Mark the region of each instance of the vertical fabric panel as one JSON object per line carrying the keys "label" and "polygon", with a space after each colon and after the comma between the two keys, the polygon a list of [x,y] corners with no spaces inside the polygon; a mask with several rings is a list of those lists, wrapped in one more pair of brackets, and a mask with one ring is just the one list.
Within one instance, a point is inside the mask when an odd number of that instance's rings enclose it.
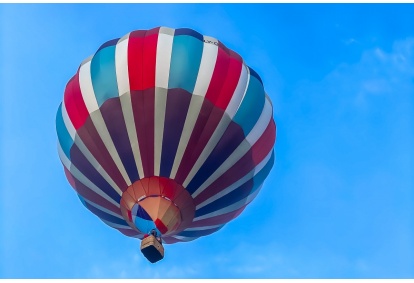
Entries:
{"label": "vertical fabric panel", "polygon": [[194,89],[202,56],[203,44],[202,39],[194,37],[191,35],[180,35],[180,30],[176,30],[173,42],[168,89],[179,88],[183,89],[190,93],[192,93]]}
{"label": "vertical fabric panel", "polygon": [[167,102],[164,127],[162,151],[160,170],[160,176],[169,177],[171,172],[177,149],[183,128],[186,116],[191,99],[191,94],[181,89],[169,89],[167,96]]}
{"label": "vertical fabric panel", "polygon": [[243,128],[245,135],[247,135],[253,127],[257,121],[262,111],[265,99],[265,96],[263,86],[259,80],[251,74],[247,91],[239,108],[233,120]]}
{"label": "vertical fabric panel", "polygon": [[118,39],[109,42],[102,47],[94,56],[91,62],[91,75],[94,92],[98,103],[99,107],[108,99],[110,98],[119,96],[118,92],[118,88],[116,78],[115,55],[115,46],[118,40]]}
{"label": "vertical fabric panel", "polygon": [[70,135],[64,123],[62,115],[62,102],[59,106],[56,117],[56,128],[58,135],[58,139],[62,149],[65,154],[68,158],[70,161],[70,148],[72,147],[73,143],[72,137]]}
{"label": "vertical fabric panel", "polygon": [[64,95],[64,101],[68,115],[73,125],[76,129],[80,128],[84,123],[89,114],[83,99],[79,83],[79,69],[74,77],[69,81],[66,87]]}

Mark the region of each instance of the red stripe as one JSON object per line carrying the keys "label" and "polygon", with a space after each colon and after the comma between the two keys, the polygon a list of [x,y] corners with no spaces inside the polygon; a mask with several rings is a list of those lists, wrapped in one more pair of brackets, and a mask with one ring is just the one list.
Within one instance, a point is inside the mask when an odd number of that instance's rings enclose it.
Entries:
{"label": "red stripe", "polygon": [[131,90],[143,90],[143,70],[142,66],[143,62],[143,49],[145,33],[145,30],[138,30],[130,33],[128,45],[128,68],[130,87]]}
{"label": "red stripe", "polygon": [[108,150],[104,144],[99,134],[96,129],[94,124],[90,117],[88,117],[85,122],[83,127],[78,129],[77,133],[87,148],[94,157],[111,178],[117,185],[121,190],[125,190],[128,187],[117,166],[111,156]]}
{"label": "red stripe", "polygon": [[155,87],[156,62],[157,44],[158,40],[159,28],[155,28],[147,31],[144,39],[143,54],[143,80],[142,85],[143,89],[146,89]]}
{"label": "red stripe", "polygon": [[121,213],[120,208],[114,205],[110,202],[108,201],[104,198],[97,194],[78,180],[69,172],[64,172],[70,174],[71,178],[75,185],[73,187],[77,193],[78,193],[84,198],[109,210],[113,212],[118,215],[122,216],[122,211]]}
{"label": "red stripe", "polygon": [[261,137],[258,139],[252,148],[253,152],[252,153],[252,157],[255,164],[259,164],[269,153],[273,147],[275,143],[276,137],[276,126],[274,121],[272,117],[269,123]]}
{"label": "red stripe", "polygon": [[221,89],[220,95],[217,100],[215,104],[218,107],[222,109],[226,109],[233,95],[238,83],[240,76],[242,68],[242,63],[241,59],[239,55],[233,51],[229,50],[230,61],[229,64],[226,78],[223,85]]}
{"label": "red stripe", "polygon": [[67,112],[70,119],[76,130],[82,126],[89,115],[89,113],[83,100],[79,83],[79,68],[75,75],[68,83],[65,90],[64,97],[64,101]]}
{"label": "red stripe", "polygon": [[159,28],[155,28],[147,31],[141,30],[134,31],[130,33],[128,47],[128,66],[130,85],[131,90],[143,90],[155,87],[156,61],[157,44],[158,40]]}
{"label": "red stripe", "polygon": [[221,89],[224,82],[225,81],[229,63],[230,60],[228,54],[223,49],[219,47],[218,50],[217,58],[215,66],[211,80],[206,94],[206,98],[214,104],[216,103],[221,92]]}
{"label": "red stripe", "polygon": [[172,244],[180,242],[183,242],[183,240],[175,239],[177,238],[170,237],[166,236],[168,237],[164,237],[162,238],[163,242],[167,243],[168,244]]}
{"label": "red stripe", "polygon": [[208,142],[222,117],[223,113],[224,113],[222,109],[216,108],[209,100],[204,100],[198,117],[185,150],[183,157],[176,174],[175,180],[179,183],[183,183],[192,168]]}
{"label": "red stripe", "polygon": [[70,171],[65,167],[64,166],[64,171],[67,179],[72,187],[76,192],[76,185],[75,180]]}
{"label": "red stripe", "polygon": [[123,234],[130,237],[134,237],[139,235],[143,236],[143,235],[136,231],[131,229],[115,228],[113,229],[116,229],[122,233]]}
{"label": "red stripe", "polygon": [[154,92],[154,88],[142,91],[131,91],[131,101],[137,135],[143,168],[144,172],[144,176],[140,176],[141,178],[145,177],[149,177],[154,175],[154,109],[155,99]]}
{"label": "red stripe", "polygon": [[237,162],[215,181],[206,188],[198,195],[194,199],[194,204],[197,205],[203,202],[231,185],[240,179],[256,167],[267,155],[271,150],[274,144],[275,140],[275,124],[272,118],[266,129],[262,135],[243,157],[237,161]]}

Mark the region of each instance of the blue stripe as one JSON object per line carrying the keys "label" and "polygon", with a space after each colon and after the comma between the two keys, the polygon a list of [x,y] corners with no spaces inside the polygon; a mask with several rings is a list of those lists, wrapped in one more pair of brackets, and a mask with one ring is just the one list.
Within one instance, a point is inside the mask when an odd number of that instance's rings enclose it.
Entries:
{"label": "blue stripe", "polygon": [[224,225],[220,226],[218,228],[210,229],[195,231],[184,231],[176,235],[180,236],[192,238],[204,236],[211,234],[215,232],[216,232],[221,229]]}
{"label": "blue stripe", "polygon": [[263,183],[265,179],[269,174],[274,162],[274,153],[273,151],[271,157],[266,164],[253,178],[249,180],[238,188],[220,198],[209,204],[199,209],[195,213],[195,217],[198,217],[221,209],[231,205],[247,197],[256,191]]}
{"label": "blue stripe", "polygon": [[247,67],[249,68],[250,75],[255,77],[259,80],[262,85],[263,85],[263,83],[260,77],[257,73],[258,72],[254,71],[251,67]]}
{"label": "blue stripe", "polygon": [[[272,153],[270,158],[262,170],[258,172],[254,178],[255,185],[252,190],[251,193],[254,193],[263,183],[269,174],[274,164],[274,151],[272,148]],[[255,184],[257,183],[258,185]]]}
{"label": "blue stripe", "polygon": [[59,106],[56,117],[56,128],[60,145],[63,151],[69,160],[71,160],[70,155],[70,150],[73,144],[73,141],[64,123],[63,117],[62,114],[62,102]]}
{"label": "blue stripe", "polygon": [[119,38],[115,39],[108,41],[101,45],[97,51],[98,52],[103,49],[109,46],[113,46],[116,45],[119,40]]}
{"label": "blue stripe", "polygon": [[186,90],[191,93],[193,93],[200,65],[203,48],[203,41],[190,35],[175,35],[173,40],[170,69],[168,88],[181,88]]}
{"label": "blue stripe", "polygon": [[243,133],[243,129],[237,124],[233,121],[231,121],[222,137],[201,167],[187,186],[186,189],[191,195],[193,193],[208,179],[234,151],[245,138]]}
{"label": "blue stripe", "polygon": [[265,100],[265,95],[263,86],[259,80],[254,76],[250,75],[249,85],[245,96],[240,107],[235,116],[233,120],[240,125],[243,129],[245,135],[247,136],[256,123],[259,118],[264,106]]}
{"label": "blue stripe", "polygon": [[203,35],[194,30],[187,28],[177,28],[179,29],[175,29],[174,36],[183,35],[188,35],[196,38],[200,40],[201,41],[205,40],[204,39]]}
{"label": "blue stripe", "polygon": [[78,197],[83,205],[87,208],[88,208],[86,204],[86,202],[84,198],[79,194],[77,194]]}
{"label": "blue stripe", "polygon": [[115,60],[115,45],[111,45],[103,48],[96,52],[91,62],[91,75],[93,87],[95,94],[99,107],[108,99],[114,97],[118,97],[118,90],[116,77]]}

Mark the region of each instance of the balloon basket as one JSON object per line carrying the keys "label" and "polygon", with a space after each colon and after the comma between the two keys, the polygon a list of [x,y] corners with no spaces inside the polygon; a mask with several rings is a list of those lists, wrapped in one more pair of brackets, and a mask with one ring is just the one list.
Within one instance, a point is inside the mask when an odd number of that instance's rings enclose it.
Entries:
{"label": "balloon basket", "polygon": [[154,263],[164,258],[164,248],[162,244],[152,235],[147,236],[149,237],[144,238],[141,242],[141,251],[146,258],[152,263]]}

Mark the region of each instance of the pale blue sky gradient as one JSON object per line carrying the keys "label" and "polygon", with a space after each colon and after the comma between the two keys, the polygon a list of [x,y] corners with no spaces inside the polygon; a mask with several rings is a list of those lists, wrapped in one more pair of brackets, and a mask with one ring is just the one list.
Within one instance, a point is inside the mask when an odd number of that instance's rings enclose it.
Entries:
{"label": "pale blue sky gradient", "polygon": [[[413,180],[414,116],[414,5],[292,4],[243,5],[191,4],[58,5],[50,4],[0,4],[0,131],[1,135],[0,202],[0,278],[389,278],[414,278],[414,205]],[[165,259],[154,265],[145,260],[139,250],[139,241],[125,236],[106,225],[84,208],[66,179],[57,152],[55,117],[66,84],[83,60],[94,53],[102,43],[137,29],[149,29],[157,26],[188,27],[217,38],[240,55],[261,77],[274,106],[274,116],[277,124],[276,159],[275,164],[259,195],[240,216],[215,234],[187,243],[167,245]]]}

